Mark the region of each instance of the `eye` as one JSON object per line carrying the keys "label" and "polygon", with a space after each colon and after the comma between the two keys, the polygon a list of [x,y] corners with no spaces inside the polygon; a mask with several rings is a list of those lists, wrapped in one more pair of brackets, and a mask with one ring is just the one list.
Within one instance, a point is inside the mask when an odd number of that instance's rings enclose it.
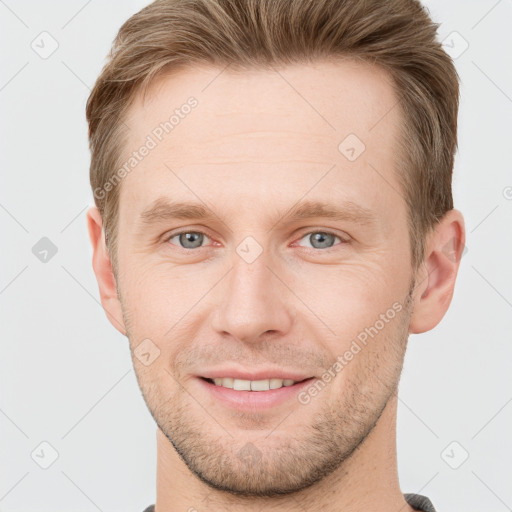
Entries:
{"label": "eye", "polygon": [[338,236],[332,233],[323,231],[315,231],[307,234],[300,239],[302,240],[306,240],[310,243],[309,247],[315,249],[327,249],[331,248],[334,244],[335,239],[346,242]]}
{"label": "eye", "polygon": [[[195,249],[202,246],[203,241],[208,237],[204,233],[193,231],[183,231],[170,236],[167,241],[184,249]],[[176,237],[178,240],[178,244],[172,242]]]}
{"label": "eye", "polygon": [[[205,234],[198,231],[182,231],[169,236],[166,241],[183,249],[191,250],[202,247],[205,240],[210,238]],[[342,239],[341,237],[330,232],[324,231],[313,231],[303,236],[300,240],[305,240],[310,244],[305,246],[314,249],[328,249],[334,246],[336,239],[343,243],[347,243],[347,240]],[[173,239],[177,239],[177,242],[173,242]]]}

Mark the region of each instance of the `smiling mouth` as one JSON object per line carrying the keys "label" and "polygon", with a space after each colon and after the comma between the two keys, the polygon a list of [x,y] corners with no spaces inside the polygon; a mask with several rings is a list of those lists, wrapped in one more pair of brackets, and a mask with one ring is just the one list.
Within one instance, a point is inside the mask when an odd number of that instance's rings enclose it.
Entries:
{"label": "smiling mouth", "polygon": [[300,381],[296,381],[289,379],[267,379],[250,381],[241,379],[231,378],[221,378],[211,379],[213,378],[199,377],[203,380],[218,387],[221,387],[231,389],[235,391],[243,391],[260,392],[280,389],[284,387],[290,387],[303,382],[314,379],[313,377],[307,378]]}

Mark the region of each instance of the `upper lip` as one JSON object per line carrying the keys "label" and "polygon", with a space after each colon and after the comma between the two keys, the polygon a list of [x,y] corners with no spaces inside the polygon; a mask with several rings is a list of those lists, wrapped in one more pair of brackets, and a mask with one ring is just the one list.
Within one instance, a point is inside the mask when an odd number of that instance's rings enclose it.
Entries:
{"label": "upper lip", "polygon": [[227,378],[231,377],[237,379],[254,381],[272,379],[283,379],[281,380],[289,379],[298,382],[312,377],[312,375],[307,375],[291,371],[279,369],[272,369],[256,371],[246,371],[235,369],[220,368],[218,369],[205,371],[201,373],[200,377],[212,379],[217,378]]}

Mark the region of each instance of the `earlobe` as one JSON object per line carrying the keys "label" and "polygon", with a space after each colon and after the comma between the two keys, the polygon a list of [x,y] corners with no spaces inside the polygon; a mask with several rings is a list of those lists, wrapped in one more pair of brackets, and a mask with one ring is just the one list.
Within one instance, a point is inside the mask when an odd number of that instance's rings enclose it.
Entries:
{"label": "earlobe", "polygon": [[452,209],[441,219],[429,237],[426,244],[425,259],[417,274],[417,282],[414,297],[414,308],[411,318],[409,332],[415,334],[428,331],[435,327],[443,318],[451,302],[458,270],[465,246],[465,233],[464,220],[460,211]]}
{"label": "earlobe", "polygon": [[98,284],[101,302],[108,319],[117,330],[122,334],[126,336],[126,329],[123,320],[122,310],[117,291],[117,287],[112,268],[110,256],[106,245],[101,215],[97,207],[93,206],[87,212],[87,220],[89,236],[93,250],[92,265]]}

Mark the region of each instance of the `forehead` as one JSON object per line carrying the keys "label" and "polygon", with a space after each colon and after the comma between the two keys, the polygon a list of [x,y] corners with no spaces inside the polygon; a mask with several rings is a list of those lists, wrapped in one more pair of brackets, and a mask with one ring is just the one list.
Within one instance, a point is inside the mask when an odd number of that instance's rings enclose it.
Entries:
{"label": "forehead", "polygon": [[[401,118],[390,76],[380,68],[348,58],[264,69],[234,71],[229,68],[203,67],[185,68],[157,79],[144,96],[137,94],[126,116],[128,131],[124,152],[125,163],[144,145],[151,146],[130,170],[121,187],[120,216],[139,214],[158,197],[190,196],[215,197],[225,206],[274,197],[285,205],[287,200],[294,202],[318,181],[311,193],[336,190],[349,201],[357,196],[366,207],[386,208],[386,200],[397,201],[398,184],[394,174],[396,144]],[[335,166],[328,179],[317,181]]]}

